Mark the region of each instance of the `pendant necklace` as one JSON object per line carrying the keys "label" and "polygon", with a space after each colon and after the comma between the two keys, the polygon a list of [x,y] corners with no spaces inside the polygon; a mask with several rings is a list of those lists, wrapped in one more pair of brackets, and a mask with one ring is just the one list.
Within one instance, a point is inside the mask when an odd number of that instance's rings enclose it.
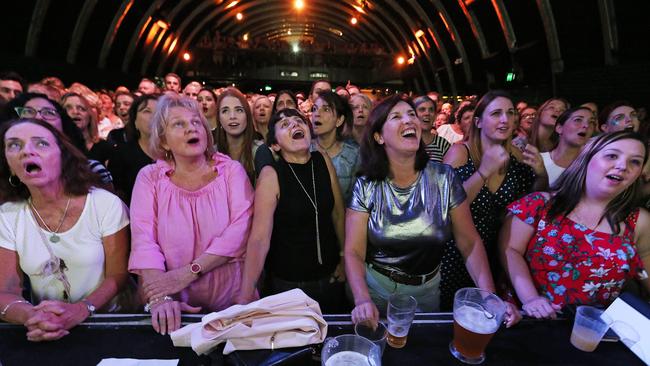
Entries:
{"label": "pendant necklace", "polygon": [[33,204],[31,197],[27,200],[30,207],[36,215],[40,222],[44,225],[46,230],[52,234],[49,238],[49,241],[53,243],[57,243],[60,241],[60,237],[57,235],[66,217],[71,200],[71,198],[68,198],[63,214],[59,223],[56,229],[57,230],[53,230],[49,227]]}
{"label": "pendant necklace", "polygon": [[314,166],[313,159],[311,159],[311,167],[312,185],[314,196],[313,200],[302,183],[298,177],[290,163],[286,162],[303,191],[307,196],[315,211],[316,237],[318,263],[323,265],[322,259],[320,237],[319,232],[318,209],[316,197],[315,181],[314,176]]}

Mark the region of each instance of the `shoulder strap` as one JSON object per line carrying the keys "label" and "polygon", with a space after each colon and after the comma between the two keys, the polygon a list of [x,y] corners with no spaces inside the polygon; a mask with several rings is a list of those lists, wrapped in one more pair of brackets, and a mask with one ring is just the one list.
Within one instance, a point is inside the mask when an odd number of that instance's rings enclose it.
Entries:
{"label": "shoulder strap", "polygon": [[634,235],[634,233],[640,212],[640,208],[636,208],[636,209],[632,211],[624,221],[625,225],[625,230],[624,235]]}

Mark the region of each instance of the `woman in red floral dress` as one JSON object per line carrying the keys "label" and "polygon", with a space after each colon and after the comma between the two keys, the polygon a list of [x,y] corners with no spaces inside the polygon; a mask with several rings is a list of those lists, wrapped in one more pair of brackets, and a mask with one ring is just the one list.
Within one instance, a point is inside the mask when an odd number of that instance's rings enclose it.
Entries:
{"label": "woman in red floral dress", "polygon": [[561,188],[551,193],[536,192],[508,205],[509,214],[501,231],[501,257],[517,295],[528,315],[538,318],[554,318],[557,310],[566,305],[573,304],[607,305],[617,297],[626,281],[635,278],[641,281],[646,288],[650,290],[650,283],[643,264],[650,265],[650,213],[644,209],[635,208],[634,204],[640,182],[639,177],[648,155],[642,137],[636,133],[627,131],[601,135],[585,147],[579,156],[559,178],[556,186]]}

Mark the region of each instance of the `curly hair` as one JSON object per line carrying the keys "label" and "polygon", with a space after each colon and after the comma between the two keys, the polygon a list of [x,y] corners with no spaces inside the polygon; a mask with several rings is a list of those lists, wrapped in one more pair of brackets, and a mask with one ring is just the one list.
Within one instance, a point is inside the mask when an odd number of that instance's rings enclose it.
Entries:
{"label": "curly hair", "polygon": [[[8,121],[0,126],[0,147],[1,151],[5,152],[5,136],[8,130],[15,126],[26,123],[35,124],[48,130],[54,137],[61,152],[61,173],[60,178],[65,194],[77,196],[86,194],[90,191],[91,187],[101,187],[102,183],[99,176],[90,170],[87,159],[82,152],[78,150],[66,136],[51,125],[38,119],[26,118]],[[28,187],[21,182],[16,186],[10,184],[9,180],[12,175],[5,153],[0,154],[0,202],[13,202],[25,200],[31,196]]]}

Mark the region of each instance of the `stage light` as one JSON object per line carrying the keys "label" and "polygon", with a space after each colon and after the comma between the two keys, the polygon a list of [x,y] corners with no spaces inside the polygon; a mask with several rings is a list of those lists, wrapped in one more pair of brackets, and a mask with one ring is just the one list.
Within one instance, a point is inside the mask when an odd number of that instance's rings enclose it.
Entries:
{"label": "stage light", "polygon": [[294,3],[294,5],[295,9],[299,11],[303,9],[305,4],[303,0],[295,0]]}
{"label": "stage light", "polygon": [[358,22],[357,18],[356,17],[352,17],[350,21],[350,22],[352,25],[356,25]]}
{"label": "stage light", "polygon": [[403,65],[405,62],[405,58],[403,56],[399,56],[398,58],[397,56],[397,62],[399,65]]}
{"label": "stage light", "polygon": [[236,15],[236,19],[239,21],[240,21],[244,18],[243,17],[242,13],[237,13]]}
{"label": "stage light", "polygon": [[183,56],[183,60],[188,61],[190,61],[191,57],[191,54],[189,52],[185,52],[184,54],[183,52],[182,58]]}

